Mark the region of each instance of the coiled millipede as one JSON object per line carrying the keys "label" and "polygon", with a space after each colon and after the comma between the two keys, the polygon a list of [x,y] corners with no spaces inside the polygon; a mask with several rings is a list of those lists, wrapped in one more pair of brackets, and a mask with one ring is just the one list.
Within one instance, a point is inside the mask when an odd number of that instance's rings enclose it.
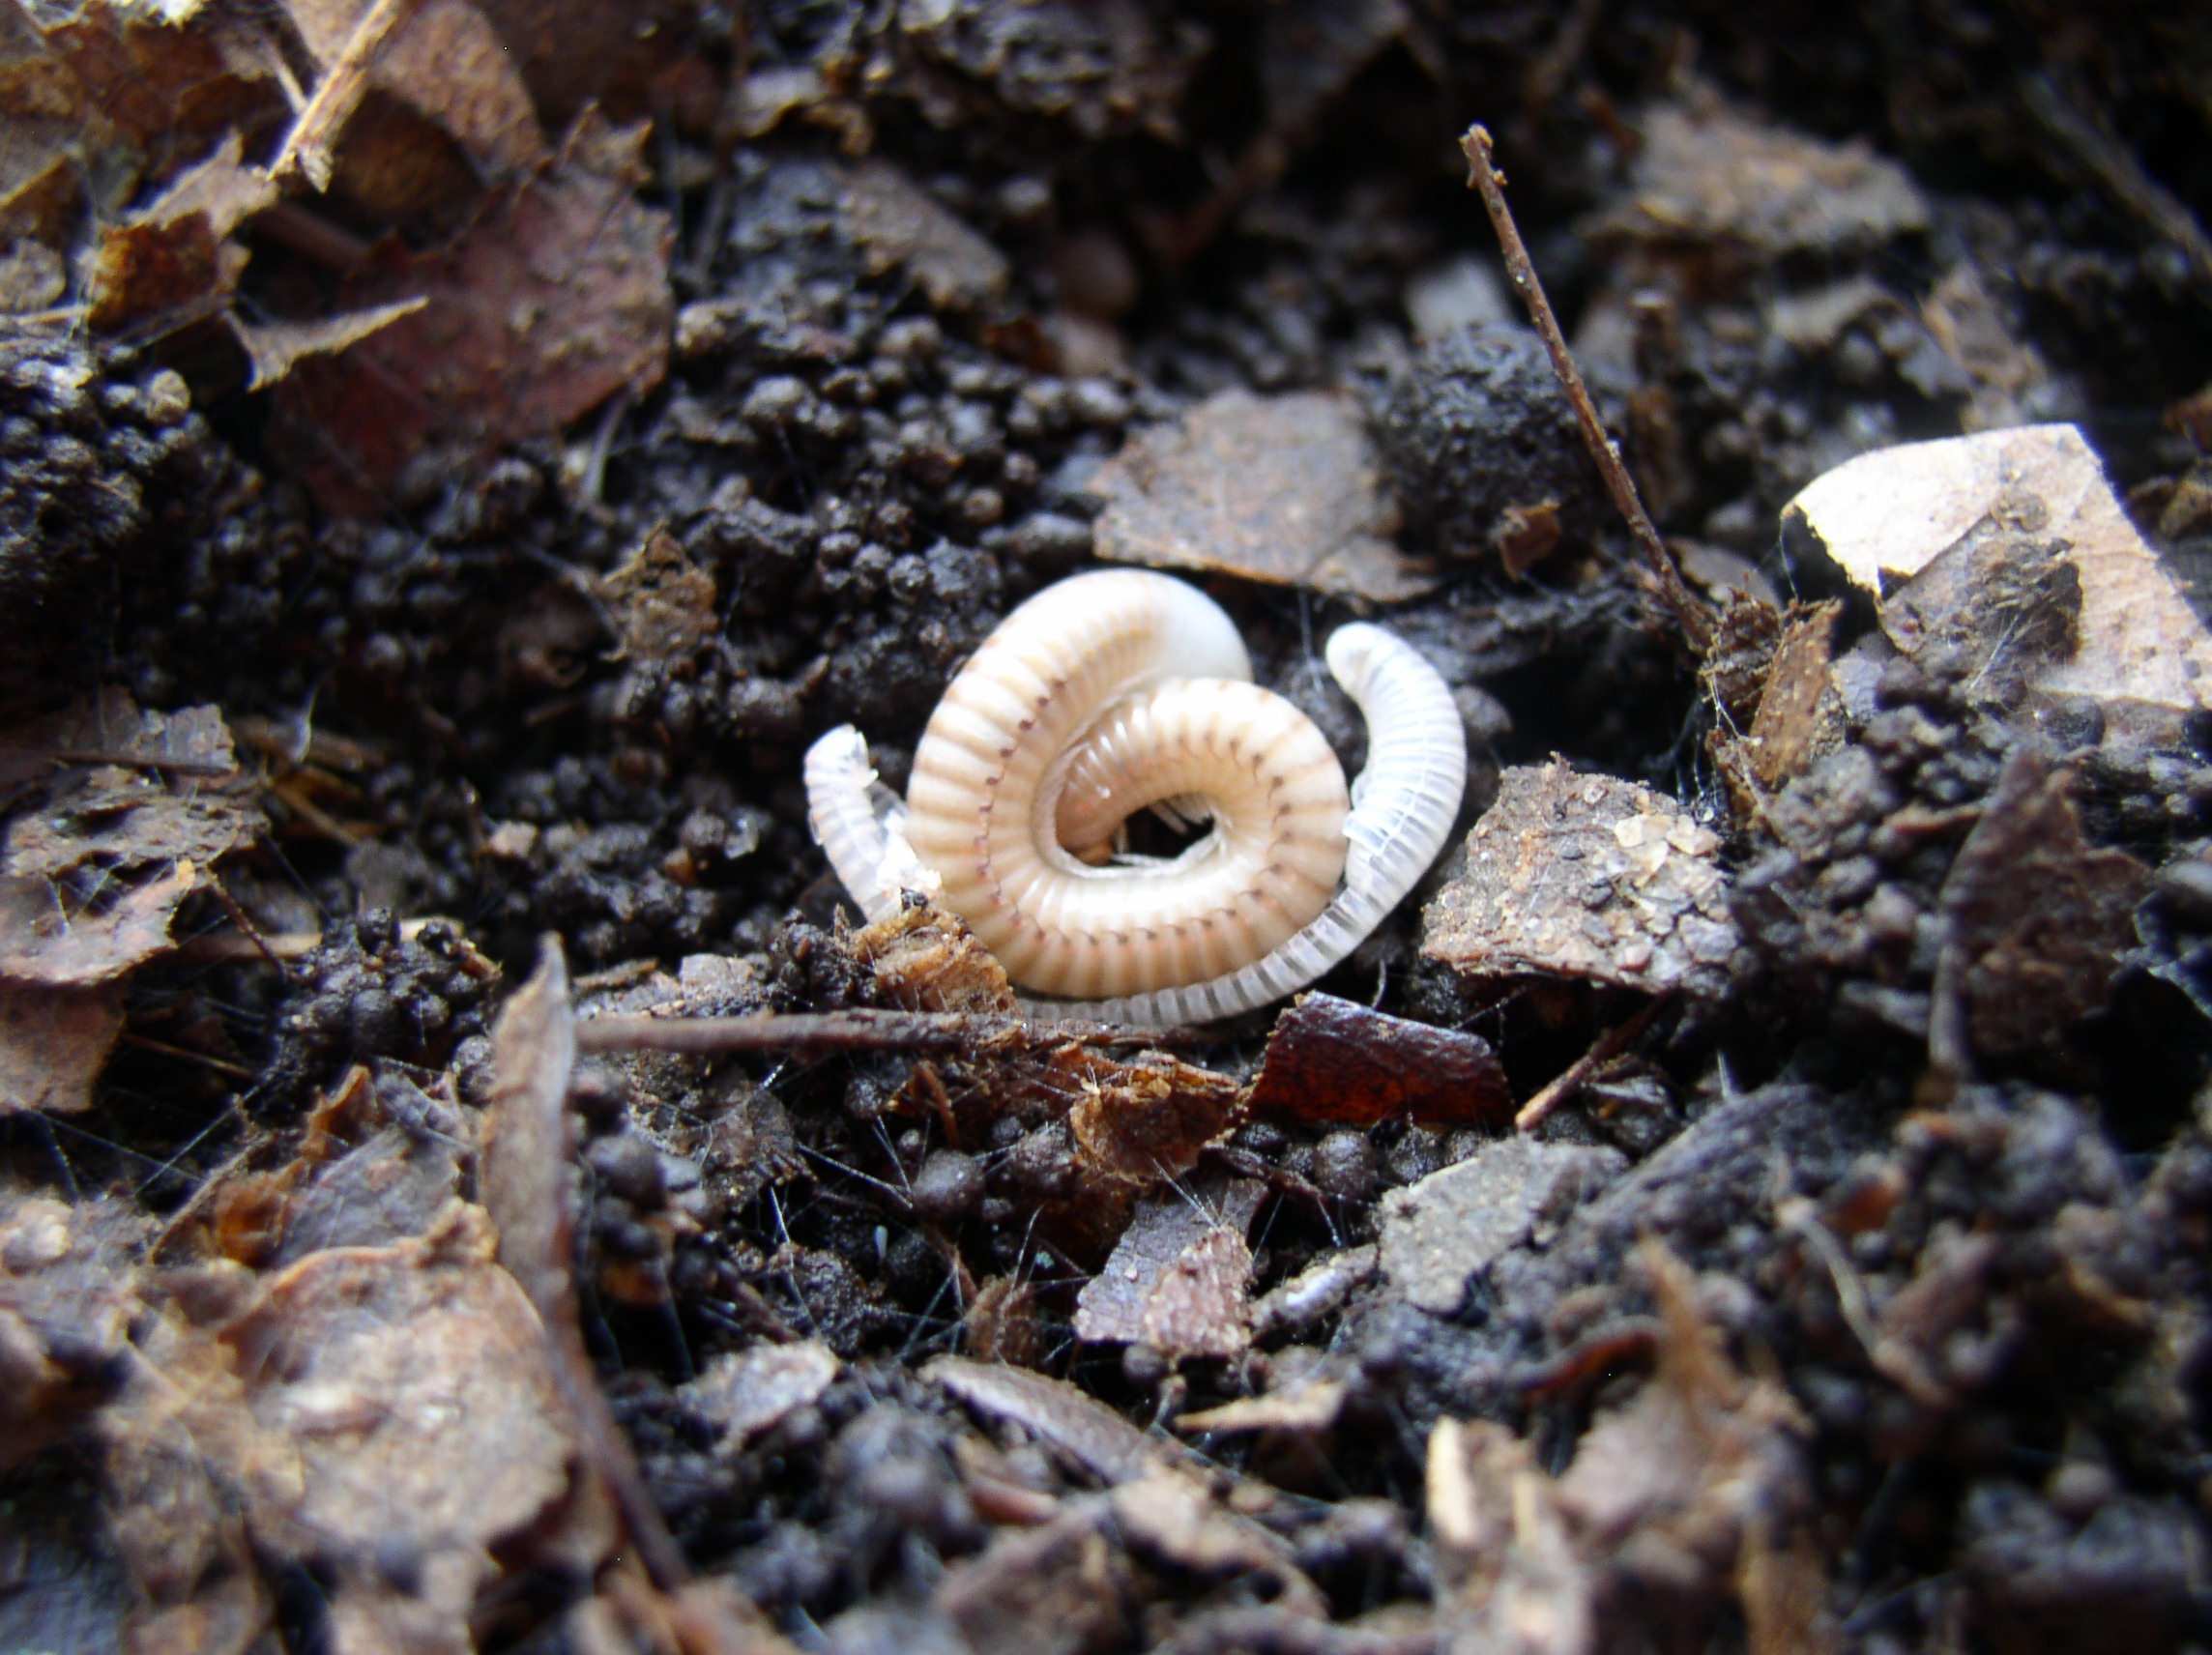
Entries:
{"label": "coiled millipede", "polygon": [[[1467,767],[1464,729],[1446,685],[1412,648],[1373,624],[1346,624],[1327,640],[1325,660],[1368,724],[1370,760],[1348,790],[1340,763],[1313,724],[1287,700],[1252,683],[1250,660],[1230,618],[1199,590],[1158,573],[1112,569],[1065,579],[1023,603],[990,635],[946,691],[918,743],[904,805],[877,787],[864,738],[849,725],[821,737],[804,760],[811,831],[848,892],[871,921],[897,912],[903,889],[923,889],[964,919],[1022,989],[1062,998],[1032,1012],[1156,1027],[1226,1017],[1291,994],[1340,963],[1404,897],[1441,851],[1459,809]],[[1122,823],[1147,807],[1186,819],[1210,817],[1213,830],[1172,859],[1114,856]]]}

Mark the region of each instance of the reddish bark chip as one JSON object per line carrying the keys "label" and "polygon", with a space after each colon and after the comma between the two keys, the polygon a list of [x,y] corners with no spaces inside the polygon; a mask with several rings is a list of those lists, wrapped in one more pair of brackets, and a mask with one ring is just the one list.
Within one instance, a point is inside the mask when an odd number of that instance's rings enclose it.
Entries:
{"label": "reddish bark chip", "polygon": [[1364,1126],[1403,1116],[1430,1124],[1502,1122],[1514,1110],[1504,1072],[1489,1043],[1473,1034],[1385,1015],[1333,996],[1317,993],[1305,995],[1276,1021],[1250,1100],[1255,1110],[1306,1121]]}

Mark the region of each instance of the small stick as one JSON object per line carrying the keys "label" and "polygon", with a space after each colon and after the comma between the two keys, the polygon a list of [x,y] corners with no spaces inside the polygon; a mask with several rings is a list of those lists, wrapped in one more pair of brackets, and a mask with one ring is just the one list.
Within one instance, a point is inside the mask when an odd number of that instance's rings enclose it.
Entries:
{"label": "small stick", "polygon": [[368,69],[387,39],[413,16],[424,0],[374,0],[297,119],[280,151],[269,168],[269,176],[281,184],[296,171],[319,192],[327,189],[334,169],[330,144],[337,130],[358,106],[366,89]]}
{"label": "small stick", "polygon": [[1702,656],[1711,645],[1711,625],[1705,611],[1687,587],[1648,515],[1615,445],[1608,438],[1588,392],[1575,364],[1503,195],[1503,179],[1492,165],[1490,133],[1477,123],[1459,141],[1470,167],[1469,186],[1480,191],[1513,283],[1521,295],[1570,402],[1591,457],[1598,467],[1615,506],[1629,527],[1692,649]]}
{"label": "small stick", "polygon": [[209,886],[227,914],[238,932],[247,938],[256,951],[270,964],[282,973],[286,963],[278,957],[267,937],[248,915],[218,875],[210,870]]}
{"label": "small stick", "polygon": [[1532,1096],[1515,1117],[1516,1130],[1529,1132],[1578,1092],[1593,1068],[1613,1057],[1643,1032],[1672,997],[1662,994],[1649,1001],[1642,1009],[1594,1042],[1587,1052]]}
{"label": "small stick", "polygon": [[615,1015],[580,1020],[575,1028],[579,1051],[590,1053],[643,1050],[696,1055],[749,1051],[957,1051],[996,1045],[1055,1046],[1070,1043],[1102,1046],[1161,1045],[1164,1031],[1121,1030],[1081,1023],[1034,1025],[1010,1015],[853,1009],[827,1013],[765,1013],[727,1017],[668,1017]]}

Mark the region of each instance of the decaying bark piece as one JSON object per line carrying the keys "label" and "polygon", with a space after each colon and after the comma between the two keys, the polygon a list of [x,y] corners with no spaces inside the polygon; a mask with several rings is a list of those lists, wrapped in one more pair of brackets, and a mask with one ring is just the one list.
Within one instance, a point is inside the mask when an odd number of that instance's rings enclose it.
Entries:
{"label": "decaying bark piece", "polygon": [[1676,989],[1701,997],[1720,994],[1738,936],[1727,907],[1718,835],[1698,824],[1674,800],[1635,783],[1576,772],[1557,760],[1546,767],[1513,767],[1502,773],[1498,800],[1468,834],[1465,868],[1432,902],[1424,914],[1423,953],[1473,977],[1534,974],[1581,979],[1649,992]]}
{"label": "decaying bark piece", "polygon": [[1252,1086],[1250,1104],[1256,1112],[1304,1121],[1364,1126],[1402,1117],[1432,1124],[1492,1124],[1509,1117],[1513,1108],[1504,1071],[1490,1044],[1475,1034],[1391,1016],[1330,995],[1310,992],[1280,1016],[1271,1030],[1262,1069]]}

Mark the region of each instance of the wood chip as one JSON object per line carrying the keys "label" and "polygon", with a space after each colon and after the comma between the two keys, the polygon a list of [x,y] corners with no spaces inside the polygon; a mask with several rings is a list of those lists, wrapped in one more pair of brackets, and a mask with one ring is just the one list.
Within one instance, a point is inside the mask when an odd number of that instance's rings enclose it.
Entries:
{"label": "wood chip", "polygon": [[1301,1121],[1364,1126],[1402,1117],[1432,1124],[1498,1123],[1509,1118],[1514,1108],[1504,1072],[1492,1047],[1478,1035],[1382,1014],[1360,1004],[1320,992],[1302,996],[1274,1025],[1250,1098],[1253,1110]]}
{"label": "wood chip", "polygon": [[1465,866],[1425,911],[1423,953],[1472,976],[1533,974],[1581,979],[1653,992],[1674,989],[1704,997],[1721,993],[1738,936],[1728,911],[1718,836],[1694,821],[1674,800],[1635,783],[1575,772],[1558,761],[1543,768],[1516,767],[1503,771],[1498,799],[1468,835]]}

